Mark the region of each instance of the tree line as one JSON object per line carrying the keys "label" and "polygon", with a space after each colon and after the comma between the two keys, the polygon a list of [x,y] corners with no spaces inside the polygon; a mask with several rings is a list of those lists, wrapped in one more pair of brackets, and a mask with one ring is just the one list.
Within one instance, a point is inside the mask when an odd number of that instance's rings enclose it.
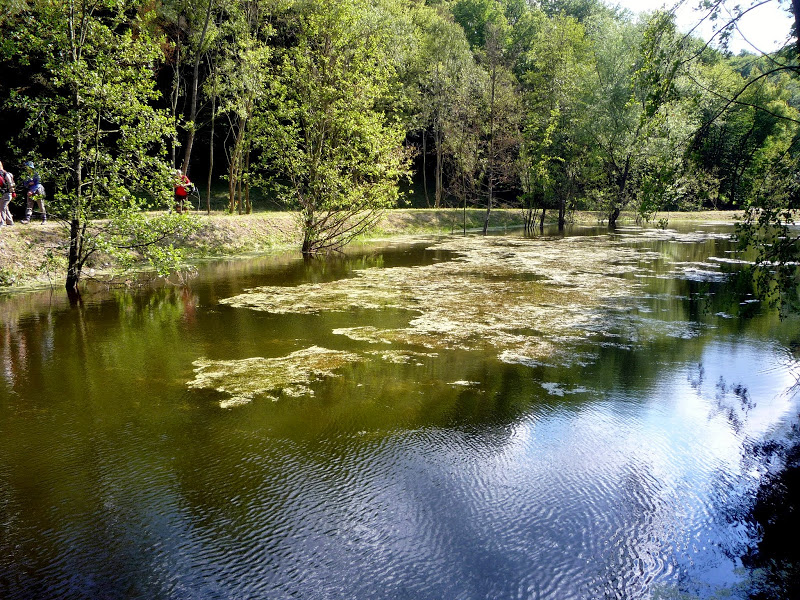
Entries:
{"label": "tree line", "polygon": [[[0,41],[3,162],[9,166],[33,159],[52,186],[52,211],[70,224],[68,289],[76,289],[84,262],[96,251],[144,252],[165,270],[177,259],[173,251],[155,243],[192,226],[191,220],[172,213],[144,218],[141,208],[168,206],[173,168],[203,178],[208,209],[215,173],[227,181],[227,210],[245,214],[253,209],[251,190],[259,189],[299,213],[306,256],[334,250],[365,230],[380,211],[402,201],[401,189],[416,187],[419,201],[434,207],[482,207],[487,231],[493,207],[500,205],[522,207],[529,230],[543,226],[546,213],[556,212],[562,229],[575,208],[601,211],[612,228],[623,209],[647,221],[658,210],[748,209],[742,238],[761,241],[764,264],[798,255],[786,211],[797,206],[798,136],[800,125],[797,49],[793,44],[769,55],[732,54],[724,50],[724,39],[737,17],[720,28],[721,50],[676,29],[673,13],[661,10],[640,18],[592,0],[5,0]],[[714,18],[723,3],[706,1],[705,18]],[[778,232],[765,243],[763,224]]]}

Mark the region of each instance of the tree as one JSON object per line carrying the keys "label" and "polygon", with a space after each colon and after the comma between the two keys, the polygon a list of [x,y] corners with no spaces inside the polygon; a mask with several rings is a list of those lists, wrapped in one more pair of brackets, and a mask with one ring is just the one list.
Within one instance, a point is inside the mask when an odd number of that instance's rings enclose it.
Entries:
{"label": "tree", "polygon": [[550,19],[541,19],[524,60],[522,79],[526,112],[523,151],[520,158],[520,168],[527,218],[528,229],[532,229],[534,213],[540,209],[543,223],[544,211],[553,204],[559,209],[558,229],[564,229],[567,208],[577,195],[586,145],[582,132],[589,130],[582,121],[585,115],[580,102],[580,94],[592,71],[591,46],[584,29],[574,18],[557,15]]}
{"label": "tree", "polygon": [[[746,80],[726,62],[720,62],[700,69],[693,81],[703,92],[703,100],[698,112],[701,119],[693,139],[693,159],[707,171],[719,173],[720,195],[727,208],[741,207],[746,205],[754,190],[754,179],[749,176],[757,158],[770,137],[781,132],[785,135],[786,126],[795,131],[797,123],[792,121],[794,114],[791,110],[787,110],[789,97],[785,90],[785,80],[789,78],[787,74],[776,75],[775,80],[763,79],[759,85],[749,87],[738,95],[739,102],[726,107],[728,97],[736,93]],[[751,76],[758,76],[760,70],[756,68],[751,71]]]}
{"label": "tree", "polygon": [[456,115],[463,107],[463,101],[470,101],[464,91],[474,78],[474,61],[462,28],[436,13],[429,13],[427,21],[421,24],[419,60],[423,65],[419,78],[419,124],[423,131],[423,178],[425,171],[427,129],[431,130],[436,158],[435,169],[434,204],[438,209],[442,204],[445,190],[444,175],[447,150],[453,151],[458,144],[446,139],[446,135],[463,122]]}
{"label": "tree", "polygon": [[485,112],[487,92],[489,88],[488,75],[484,69],[472,62],[465,73],[463,84],[457,88],[453,103],[449,107],[442,125],[443,154],[443,171],[447,173],[446,186],[447,193],[455,199],[457,205],[465,209],[469,203],[476,204],[481,200],[481,177],[483,172],[485,140]]}
{"label": "tree", "polygon": [[487,73],[487,85],[483,111],[484,119],[480,156],[481,174],[485,187],[486,211],[482,233],[487,233],[498,185],[506,184],[515,179],[516,175],[514,165],[519,148],[521,112],[517,82],[512,69],[515,58],[512,54],[512,49],[519,48],[513,35],[513,23],[524,22],[527,11],[524,4],[514,2],[502,3],[496,0],[458,0],[452,8],[456,21],[463,27],[478,62]]}
{"label": "tree", "polygon": [[[43,159],[45,169],[56,184],[50,211],[68,224],[69,236],[66,290],[76,295],[84,266],[95,253],[106,252],[128,261],[144,256],[163,273],[176,265],[180,255],[167,242],[170,236],[191,227],[189,219],[172,214],[148,219],[141,210],[170,197],[171,186],[163,142],[173,133],[168,115],[151,104],[157,99],[152,69],[159,59],[158,47],[150,33],[151,12],[130,0],[103,0],[90,5],[73,0],[53,2],[33,2],[16,23],[29,60],[42,68],[32,79],[41,82],[41,87],[24,87],[13,96],[13,104],[28,115],[23,138]],[[36,26],[31,28],[28,19],[35,20]]]}
{"label": "tree", "polygon": [[[622,210],[632,204],[641,206],[642,187],[652,184],[652,169],[654,165],[663,166],[663,160],[683,153],[682,148],[690,137],[675,135],[675,131],[686,131],[680,116],[689,116],[679,104],[683,101],[678,85],[684,75],[687,47],[676,33],[673,16],[667,13],[657,12],[638,25],[617,19],[597,18],[590,25],[591,36],[595,41],[595,67],[593,84],[587,87],[585,102],[586,114],[590,123],[589,133],[594,141],[594,157],[600,166],[604,180],[595,193],[605,199],[609,227],[613,228]],[[666,180],[665,172],[655,179],[662,182]]]}
{"label": "tree", "polygon": [[226,41],[215,82],[220,101],[218,112],[227,117],[228,127],[225,149],[228,165],[228,212],[250,213],[252,209],[249,197],[250,185],[250,154],[254,136],[253,123],[267,90],[270,58],[273,50],[268,43],[273,31],[269,21],[272,16],[272,7],[259,0],[244,0],[230,6],[230,16],[226,23]]}
{"label": "tree", "polygon": [[507,29],[503,22],[488,24],[485,39],[484,66],[488,73],[487,120],[485,129],[484,170],[483,174],[486,184],[486,210],[483,227],[483,235],[488,233],[489,221],[498,187],[513,181],[516,175],[514,164],[518,153],[520,138],[521,107],[519,103],[518,84],[508,65],[507,48]]}
{"label": "tree", "polygon": [[260,112],[261,120],[258,126],[258,141],[264,167],[283,199],[300,211],[303,256],[310,256],[337,250],[372,225],[382,210],[395,205],[398,197],[398,180],[408,173],[408,156],[403,146],[404,130],[387,117],[383,104],[389,93],[395,72],[392,63],[388,60],[390,35],[375,17],[371,4],[362,0],[349,0],[333,3],[316,0],[309,0],[288,11],[279,20],[278,35],[292,40],[291,44],[277,53],[267,109]]}
{"label": "tree", "polygon": [[212,17],[214,6],[214,0],[206,0],[205,9],[199,13],[203,15],[202,26],[195,42],[193,50],[194,54],[192,61],[191,91],[189,105],[189,112],[186,126],[187,134],[182,165],[182,170],[185,174],[189,174],[191,156],[197,128],[198,97],[200,85],[200,67],[203,57],[209,46],[209,41],[214,38],[210,34],[213,24]]}
{"label": "tree", "polygon": [[[743,72],[743,78],[732,85],[701,85],[703,91],[717,97],[719,107],[704,118],[701,135],[727,127],[728,123],[736,126],[741,139],[746,142],[742,158],[734,174],[743,186],[742,200],[745,207],[745,215],[738,227],[740,243],[756,253],[754,273],[760,292],[786,310],[800,310],[800,241],[795,228],[798,211],[800,207],[797,171],[800,148],[799,132],[800,120],[796,107],[791,107],[785,92],[800,76],[800,1],[792,0],[789,7],[794,16],[792,35],[784,47],[769,55],[761,55],[760,67]],[[726,47],[726,39],[748,12],[770,0],[752,0],[746,5],[727,12],[731,17],[720,20],[725,0],[717,0],[707,4],[698,25],[705,20],[721,21],[714,35],[692,58],[702,62],[709,53],[712,41],[721,40],[723,51]]]}

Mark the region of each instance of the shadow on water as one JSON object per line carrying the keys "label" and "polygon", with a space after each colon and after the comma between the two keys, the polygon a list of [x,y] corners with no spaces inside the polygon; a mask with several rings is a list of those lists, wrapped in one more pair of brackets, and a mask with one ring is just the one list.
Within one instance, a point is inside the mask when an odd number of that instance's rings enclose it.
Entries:
{"label": "shadow on water", "polygon": [[[750,518],[758,525],[760,537],[743,558],[743,562],[749,573],[751,581],[749,596],[752,600],[782,600],[800,597],[800,546],[797,539],[797,533],[800,529],[800,415],[797,415],[791,433],[785,441],[768,441],[754,445],[748,450],[754,459],[774,465],[757,491],[755,501],[750,510]],[[800,387],[800,379],[795,387]]]}

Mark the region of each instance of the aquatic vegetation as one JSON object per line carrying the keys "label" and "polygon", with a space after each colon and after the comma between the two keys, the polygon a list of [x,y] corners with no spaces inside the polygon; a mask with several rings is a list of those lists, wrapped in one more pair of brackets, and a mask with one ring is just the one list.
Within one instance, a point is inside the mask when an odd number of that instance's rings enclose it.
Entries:
{"label": "aquatic vegetation", "polygon": [[551,382],[544,382],[540,384],[550,395],[562,397],[566,395],[588,393],[591,391],[583,386],[579,386],[574,388],[568,388],[559,383]]}
{"label": "aquatic vegetation", "polygon": [[230,361],[201,359],[194,361],[195,378],[187,384],[190,389],[212,389],[230,395],[219,404],[225,408],[250,402],[258,396],[278,400],[275,394],[293,397],[313,394],[310,384],[317,380],[336,376],[335,370],[362,359],[356,354],[313,346],[309,348],[297,351],[283,357],[271,358],[256,357]]}
{"label": "aquatic vegetation", "polygon": [[387,308],[405,309],[418,314],[403,328],[384,328],[368,326],[337,329],[333,332],[358,341],[417,347],[433,350],[456,349],[496,349],[501,359],[522,362],[566,352],[564,341],[583,339],[600,313],[598,309],[635,293],[640,284],[621,275],[640,270],[639,264],[649,253],[610,242],[608,235],[553,239],[463,237],[432,244],[431,249],[453,252],[455,260],[422,266],[359,270],[353,278],[294,287],[265,286],[222,301],[231,306],[278,313],[310,313]]}
{"label": "aquatic vegetation", "polygon": [[447,384],[453,387],[476,387],[480,385],[480,382],[461,380],[454,381]]}
{"label": "aquatic vegetation", "polygon": [[[378,356],[384,361],[395,364],[409,364],[422,365],[422,359],[427,358],[434,358],[439,355],[435,353],[426,353],[409,351],[395,350],[368,351],[366,354]],[[334,334],[338,331],[334,329]]]}
{"label": "aquatic vegetation", "polygon": [[588,364],[594,359],[585,342],[592,341],[595,348],[609,345],[627,348],[665,338],[691,339],[699,334],[698,325],[681,320],[671,321],[648,315],[659,297],[646,289],[647,282],[664,277],[654,266],[660,260],[671,277],[714,279],[723,275],[714,263],[679,262],[652,248],[642,248],[630,243],[630,238],[696,241],[710,237],[701,231],[683,235],[672,231],[647,230],[619,235],[579,236],[558,239],[476,236],[431,240],[429,250],[447,252],[453,259],[414,267],[365,268],[342,280],[293,286],[263,286],[221,301],[233,307],[276,313],[309,314],[389,309],[408,311],[411,316],[404,326],[358,325],[333,329],[332,333],[382,347],[357,354],[313,348],[276,359],[255,358],[236,361],[196,361],[196,377],[189,387],[215,388],[232,396],[226,405],[249,401],[255,397],[280,393],[284,396],[310,394],[309,381],[331,375],[333,370],[349,362],[377,359],[396,364],[423,365],[423,360],[445,350],[492,351],[500,361],[525,365]]}

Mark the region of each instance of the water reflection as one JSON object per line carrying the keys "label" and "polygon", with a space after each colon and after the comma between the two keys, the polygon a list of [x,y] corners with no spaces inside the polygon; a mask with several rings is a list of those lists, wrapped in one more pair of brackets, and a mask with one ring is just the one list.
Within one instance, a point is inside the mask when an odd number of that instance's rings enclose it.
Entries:
{"label": "water reflection", "polygon": [[[357,328],[404,329],[419,313],[405,306],[275,313],[228,306],[219,302],[258,286],[343,285],[369,271],[425,268],[464,260],[440,239],[365,251],[326,264],[281,257],[208,264],[190,283],[134,292],[98,292],[77,308],[48,296],[18,296],[0,305],[0,355],[5,380],[0,388],[0,598],[332,598],[647,598],[659,594],[709,596],[740,581],[741,557],[757,538],[758,528],[747,516],[754,494],[768,475],[769,459],[747,449],[785,434],[797,412],[797,396],[784,392],[795,380],[797,362],[788,352],[800,328],[753,305],[733,263],[709,261],[709,256],[728,256],[725,236],[634,231],[612,236],[589,230],[583,238],[547,241],[585,249],[597,240],[614,264],[603,288],[631,291],[593,308],[583,336],[552,337],[572,359],[503,363],[492,345],[436,349],[346,337],[334,332]],[[221,409],[225,394],[211,388],[189,389],[198,356],[211,361],[278,360],[313,345],[361,357],[308,384],[313,394],[253,397],[246,405]],[[526,242],[494,240],[492,249],[508,265]],[[518,336],[554,335],[535,318],[513,332]],[[459,264],[489,286],[501,282],[500,273]],[[541,277],[520,277],[508,268],[509,286],[541,286]],[[712,263],[723,276],[696,277]],[[576,273],[591,270],[586,262],[573,268]]]}

